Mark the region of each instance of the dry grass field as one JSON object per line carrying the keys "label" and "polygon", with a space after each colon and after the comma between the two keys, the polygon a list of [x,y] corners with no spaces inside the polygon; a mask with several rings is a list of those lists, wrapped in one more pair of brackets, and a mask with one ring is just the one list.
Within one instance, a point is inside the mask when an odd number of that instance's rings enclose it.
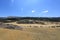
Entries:
{"label": "dry grass field", "polygon": [[[14,23],[5,23],[5,24],[13,24],[14,25],[22,26],[23,27],[23,30],[4,29],[4,28],[0,28],[0,40],[60,40],[60,28],[46,28],[46,26],[49,26],[50,25],[51,27],[52,25],[57,26],[55,24],[51,24],[51,25],[49,24],[49,25],[41,25],[41,24],[17,24],[15,21]],[[40,26],[42,26],[41,28]],[[44,28],[43,26],[45,26]],[[40,27],[40,28],[39,27]]]}
{"label": "dry grass field", "polygon": [[0,40],[32,40],[32,34],[25,32],[18,30],[12,30],[4,29],[0,29]]}
{"label": "dry grass field", "polygon": [[52,28],[51,29],[47,28],[42,28],[44,29],[38,28],[29,28],[24,31],[16,30],[4,29],[0,28],[0,40],[60,40],[60,29],[56,29]]}

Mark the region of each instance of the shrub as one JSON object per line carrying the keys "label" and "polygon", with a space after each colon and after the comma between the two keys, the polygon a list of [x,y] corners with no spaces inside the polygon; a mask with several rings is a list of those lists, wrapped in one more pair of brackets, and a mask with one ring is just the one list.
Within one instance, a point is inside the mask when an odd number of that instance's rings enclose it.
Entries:
{"label": "shrub", "polygon": [[55,28],[55,26],[50,26],[53,28]]}
{"label": "shrub", "polygon": [[60,27],[60,26],[56,26],[56,27]]}

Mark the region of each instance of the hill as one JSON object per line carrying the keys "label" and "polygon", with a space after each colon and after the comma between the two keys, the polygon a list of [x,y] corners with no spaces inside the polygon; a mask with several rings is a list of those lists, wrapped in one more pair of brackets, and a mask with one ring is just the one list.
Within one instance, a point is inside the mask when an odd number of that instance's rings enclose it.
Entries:
{"label": "hill", "polygon": [[0,17],[0,40],[60,40],[60,17],[50,17],[52,18],[44,17],[13,17],[9,16],[11,17]]}

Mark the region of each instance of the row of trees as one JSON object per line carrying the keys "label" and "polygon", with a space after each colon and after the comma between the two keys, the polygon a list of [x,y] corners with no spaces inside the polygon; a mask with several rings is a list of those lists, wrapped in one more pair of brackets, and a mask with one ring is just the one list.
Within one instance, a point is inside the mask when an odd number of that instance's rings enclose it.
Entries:
{"label": "row of trees", "polygon": [[49,18],[45,17],[47,18],[43,17],[13,17],[1,18],[0,16],[0,22],[13,22],[17,21],[24,20],[24,22],[30,20],[35,20],[39,21],[37,20],[42,21],[47,21],[56,22],[60,22],[60,17],[54,18]]}

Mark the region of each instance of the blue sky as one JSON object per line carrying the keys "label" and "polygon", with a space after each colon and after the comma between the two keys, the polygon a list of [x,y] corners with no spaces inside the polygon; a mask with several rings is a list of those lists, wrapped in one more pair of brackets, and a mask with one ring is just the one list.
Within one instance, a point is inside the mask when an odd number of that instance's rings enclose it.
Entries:
{"label": "blue sky", "polygon": [[60,17],[60,0],[0,0],[0,16],[24,16],[27,17],[25,16],[32,17]]}

